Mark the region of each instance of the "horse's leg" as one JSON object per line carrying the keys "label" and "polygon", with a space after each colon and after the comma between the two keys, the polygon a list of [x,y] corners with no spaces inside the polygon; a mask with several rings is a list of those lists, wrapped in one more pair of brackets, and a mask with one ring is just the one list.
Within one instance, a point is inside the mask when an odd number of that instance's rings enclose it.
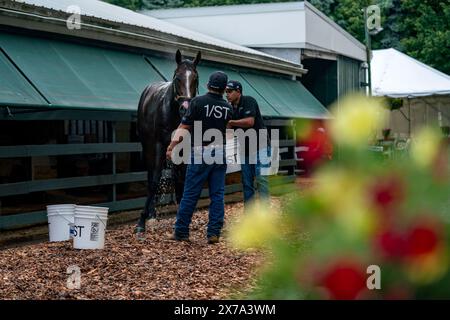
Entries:
{"label": "horse's leg", "polygon": [[145,227],[147,219],[152,219],[156,218],[155,200],[158,187],[162,172],[164,161],[165,153],[164,155],[162,151],[161,144],[157,143],[154,147],[155,152],[151,155],[146,157],[147,166],[148,170],[147,177],[147,199],[139,220],[135,230],[136,233],[145,232]]}
{"label": "horse's leg", "polygon": [[183,193],[185,180],[186,170],[186,164],[175,165],[173,170],[174,176],[175,191],[176,201],[178,205],[181,201],[181,200]]}

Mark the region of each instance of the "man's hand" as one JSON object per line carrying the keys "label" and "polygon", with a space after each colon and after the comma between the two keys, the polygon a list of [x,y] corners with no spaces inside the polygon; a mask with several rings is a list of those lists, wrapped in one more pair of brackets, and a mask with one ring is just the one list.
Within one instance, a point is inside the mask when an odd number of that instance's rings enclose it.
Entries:
{"label": "man's hand", "polygon": [[171,160],[172,155],[172,151],[175,146],[183,140],[183,136],[189,133],[189,131],[191,127],[190,125],[186,125],[181,123],[176,130],[168,147],[167,146],[166,154],[166,158],[167,160]]}
{"label": "man's hand", "polygon": [[231,120],[228,122],[231,126],[243,128],[249,128],[253,127],[255,122],[255,118],[253,117],[247,117],[242,119],[236,120]]}
{"label": "man's hand", "polygon": [[171,148],[167,148],[166,153],[166,158],[167,160],[171,160],[172,154],[172,150]]}

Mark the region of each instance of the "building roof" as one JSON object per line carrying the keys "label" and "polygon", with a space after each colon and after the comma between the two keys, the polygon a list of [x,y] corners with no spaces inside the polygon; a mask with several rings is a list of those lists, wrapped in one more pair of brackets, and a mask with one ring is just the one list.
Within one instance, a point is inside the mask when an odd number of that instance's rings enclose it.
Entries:
{"label": "building roof", "polygon": [[[257,69],[261,69],[262,64],[271,65],[267,69],[279,70],[280,73],[300,75],[305,72],[300,65],[265,53],[194,31],[120,7],[102,1],[92,0],[26,0],[16,1],[0,0],[0,9],[1,15],[7,14],[11,15],[20,12],[44,18],[56,18],[56,12],[60,13],[59,17],[68,17],[74,9],[81,11],[81,21],[82,29],[97,27],[97,31],[103,28],[105,32],[121,32],[127,37],[145,34],[151,31],[153,36],[158,35],[161,42],[160,49],[168,51],[167,45],[190,49],[193,55],[195,50],[200,49],[206,58],[210,53],[210,60],[238,64],[242,61],[247,60],[246,66],[253,66]],[[70,33],[76,36],[82,33],[81,29],[79,33],[74,32]],[[115,24],[111,27],[107,22]],[[7,20],[2,19],[2,24]]]}
{"label": "building roof", "polygon": [[164,9],[152,10],[143,10],[144,13],[149,12],[152,16],[163,19],[168,18],[195,17],[205,16],[224,15],[237,14],[236,9],[239,10],[238,14],[276,12],[280,12],[298,10],[304,10],[305,2],[285,2],[283,3],[269,3],[251,4],[229,5],[215,6],[180,8]]}
{"label": "building roof", "polygon": [[150,10],[145,10],[141,13],[176,24],[180,26],[249,47],[258,48],[290,48],[309,49],[346,56],[362,61],[366,60],[365,46],[308,2],[287,2],[283,3],[256,4],[189,8]]}
{"label": "building roof", "polygon": [[373,95],[379,96],[400,97],[415,97],[437,95],[450,95],[450,76],[443,73],[411,57],[392,48],[388,49],[380,50],[373,50],[373,58],[371,62],[372,86]]}

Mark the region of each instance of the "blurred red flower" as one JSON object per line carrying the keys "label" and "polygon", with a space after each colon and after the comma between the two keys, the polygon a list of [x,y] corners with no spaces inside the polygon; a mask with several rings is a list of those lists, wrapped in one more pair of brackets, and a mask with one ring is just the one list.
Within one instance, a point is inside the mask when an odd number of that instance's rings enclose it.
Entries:
{"label": "blurred red flower", "polygon": [[412,228],[408,233],[406,238],[407,248],[407,252],[408,256],[412,257],[416,257],[424,255],[433,253],[438,247],[439,238],[438,231],[430,225],[419,225]]}
{"label": "blurred red flower", "polygon": [[433,253],[437,250],[440,239],[439,231],[435,224],[430,221],[417,220],[414,225],[405,231],[399,231],[392,229],[387,229],[380,232],[378,234],[375,238],[375,243],[376,247],[384,258],[389,259],[399,259],[407,257],[412,258],[420,257],[424,255]]}
{"label": "blurred red flower", "polygon": [[369,190],[371,199],[375,207],[383,213],[388,214],[392,214],[400,205],[404,201],[405,197],[405,183],[399,176],[395,175],[390,175],[379,178],[377,181]]}
{"label": "blurred red flower", "polygon": [[321,280],[321,285],[326,288],[330,295],[330,299],[343,300],[348,300],[355,299],[366,287],[366,275],[363,271],[363,267],[356,263],[348,261],[341,261],[332,265],[332,267],[327,270]]}
{"label": "blurred red flower", "polygon": [[407,249],[407,242],[403,234],[396,231],[391,230],[387,230],[380,233],[376,238],[376,245],[379,250],[384,258],[389,259],[399,259],[405,256]]}

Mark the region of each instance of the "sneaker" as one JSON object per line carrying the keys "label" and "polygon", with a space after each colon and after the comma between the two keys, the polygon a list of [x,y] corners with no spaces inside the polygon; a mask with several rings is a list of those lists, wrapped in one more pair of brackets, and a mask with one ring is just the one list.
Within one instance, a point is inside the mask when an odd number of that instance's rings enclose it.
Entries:
{"label": "sneaker", "polygon": [[219,243],[219,236],[210,236],[212,237],[208,237],[208,244],[214,244]]}
{"label": "sneaker", "polygon": [[180,237],[178,236],[174,233],[173,233],[168,236],[168,240],[177,241],[179,241],[190,242],[189,237]]}

